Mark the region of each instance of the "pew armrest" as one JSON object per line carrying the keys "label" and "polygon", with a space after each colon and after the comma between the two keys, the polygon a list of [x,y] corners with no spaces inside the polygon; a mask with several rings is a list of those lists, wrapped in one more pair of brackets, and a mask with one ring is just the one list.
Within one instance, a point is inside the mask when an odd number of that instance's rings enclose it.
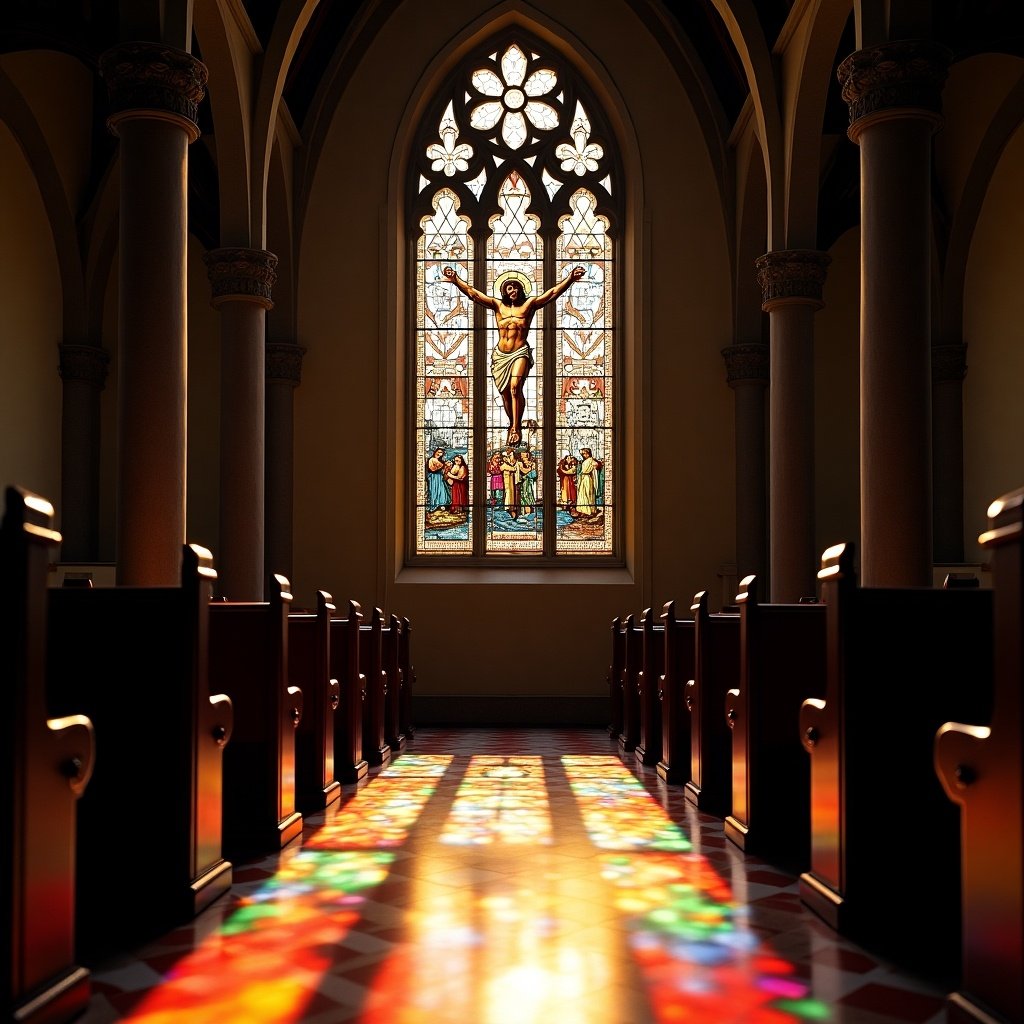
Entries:
{"label": "pew armrest", "polygon": [[290,704],[289,710],[292,721],[293,727],[297,728],[301,720],[303,711],[303,696],[301,688],[294,686],[288,686],[287,691],[288,697]]}
{"label": "pew armrest", "polygon": [[812,753],[820,740],[823,726],[825,722],[826,701],[818,698],[807,698],[801,705],[799,716],[799,727],[802,746],[808,753]]}
{"label": "pew armrest", "polygon": [[58,770],[67,779],[69,787],[76,798],[82,795],[92,775],[95,759],[94,729],[91,720],[83,715],[77,714],[47,720],[47,726],[57,741]]}
{"label": "pew armrest", "polygon": [[937,730],[934,743],[934,759],[935,771],[949,799],[954,803],[963,804],[966,798],[966,790],[983,778],[983,771],[978,763],[992,731],[989,727],[947,722]]}
{"label": "pew armrest", "polygon": [[209,696],[209,701],[214,713],[211,734],[218,746],[223,747],[229,742],[233,729],[233,705],[229,695],[221,693]]}

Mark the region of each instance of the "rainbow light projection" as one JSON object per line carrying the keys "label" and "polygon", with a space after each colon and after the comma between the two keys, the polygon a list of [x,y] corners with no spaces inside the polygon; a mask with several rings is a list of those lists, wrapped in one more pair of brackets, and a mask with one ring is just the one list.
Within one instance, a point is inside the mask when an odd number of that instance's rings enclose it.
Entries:
{"label": "rainbow light projection", "polygon": [[[829,1007],[813,997],[793,966],[758,942],[726,883],[618,756],[563,756],[560,767],[539,757],[476,757],[471,758],[444,826],[437,835],[421,829],[402,865],[410,895],[402,917],[402,939],[375,972],[354,1019],[361,1024],[403,1024],[458,1019],[490,1024],[612,1024],[632,1019],[645,992],[648,1018],[661,1024],[706,1021],[776,1024],[830,1019]],[[294,851],[282,851],[279,872],[248,896],[196,950],[181,959],[123,1020],[144,1024],[294,1024],[304,1019],[337,949],[360,919],[368,894],[383,881],[453,757],[403,753]],[[596,858],[568,853],[577,842],[571,821],[563,837],[553,832],[547,791],[568,786]],[[634,966],[623,955],[623,933],[628,937]]]}
{"label": "rainbow light projection", "polygon": [[479,755],[472,758],[461,783],[452,809],[440,838],[442,843],[454,845],[485,845],[493,843],[547,845],[552,842],[552,830],[542,758],[538,756],[505,757]]}
{"label": "rainbow light projection", "polygon": [[808,985],[793,976],[794,966],[763,948],[745,924],[745,908],[732,900],[731,889],[704,858],[693,852],[688,840],[617,756],[564,756],[561,760],[593,843],[611,852],[601,858],[602,876],[614,886],[616,906],[628,916],[634,955],[646,979],[655,1019],[660,1022],[699,1021],[736,1021],[745,1024],[781,1024],[797,1020],[827,1020],[832,1015],[828,1005],[811,997]]}
{"label": "rainbow light projection", "polygon": [[241,1024],[282,1024],[301,1020],[323,974],[332,963],[332,952],[359,919],[364,896],[386,878],[395,854],[387,851],[406,840],[408,829],[435,790],[437,780],[451,764],[452,756],[406,755],[380,772],[373,784],[360,791],[299,849],[282,851],[282,865],[276,874],[247,898],[201,946],[171,967],[164,982],[121,1019],[151,1024]]}

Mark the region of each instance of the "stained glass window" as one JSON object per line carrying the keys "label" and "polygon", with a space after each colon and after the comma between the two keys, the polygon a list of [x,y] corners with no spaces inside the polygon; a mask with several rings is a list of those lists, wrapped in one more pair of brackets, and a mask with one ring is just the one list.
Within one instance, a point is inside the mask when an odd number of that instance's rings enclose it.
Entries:
{"label": "stained glass window", "polygon": [[464,63],[435,98],[420,134],[410,175],[410,219],[415,239],[415,358],[413,554],[463,557],[613,556],[615,552],[615,241],[619,227],[619,172],[612,140],[599,108],[566,61],[523,34],[503,38]]}

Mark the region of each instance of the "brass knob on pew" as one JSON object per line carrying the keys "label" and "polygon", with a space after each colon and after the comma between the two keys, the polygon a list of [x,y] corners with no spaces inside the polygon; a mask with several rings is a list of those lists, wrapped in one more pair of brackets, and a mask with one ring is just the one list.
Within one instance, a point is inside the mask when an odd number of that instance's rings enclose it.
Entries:
{"label": "brass knob on pew", "polygon": [[227,729],[222,725],[217,725],[212,730],[212,736],[215,742],[219,746],[225,746],[227,739]]}
{"label": "brass knob on pew", "polygon": [[807,745],[812,747],[815,746],[820,738],[819,730],[815,726],[811,726],[806,729],[804,734]]}
{"label": "brass knob on pew", "polygon": [[957,788],[961,789],[965,789],[976,781],[977,776],[975,770],[969,765],[961,764],[957,764],[954,769],[954,777],[956,781]]}
{"label": "brass knob on pew", "polygon": [[725,715],[731,727],[737,719],[737,714],[735,710],[730,708]]}
{"label": "brass knob on pew", "polygon": [[76,756],[72,756],[61,763],[60,768],[61,774],[68,779],[74,779],[80,776],[83,765],[82,759]]}

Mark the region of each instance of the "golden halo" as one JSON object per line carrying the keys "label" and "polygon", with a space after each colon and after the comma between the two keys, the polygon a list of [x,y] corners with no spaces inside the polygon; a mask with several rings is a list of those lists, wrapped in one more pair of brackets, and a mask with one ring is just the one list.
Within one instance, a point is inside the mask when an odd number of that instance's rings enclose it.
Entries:
{"label": "golden halo", "polygon": [[531,281],[522,271],[516,270],[509,270],[500,274],[494,281],[494,291],[496,296],[504,302],[503,288],[505,283],[509,280],[515,280],[522,286],[525,296],[529,297],[531,290]]}

